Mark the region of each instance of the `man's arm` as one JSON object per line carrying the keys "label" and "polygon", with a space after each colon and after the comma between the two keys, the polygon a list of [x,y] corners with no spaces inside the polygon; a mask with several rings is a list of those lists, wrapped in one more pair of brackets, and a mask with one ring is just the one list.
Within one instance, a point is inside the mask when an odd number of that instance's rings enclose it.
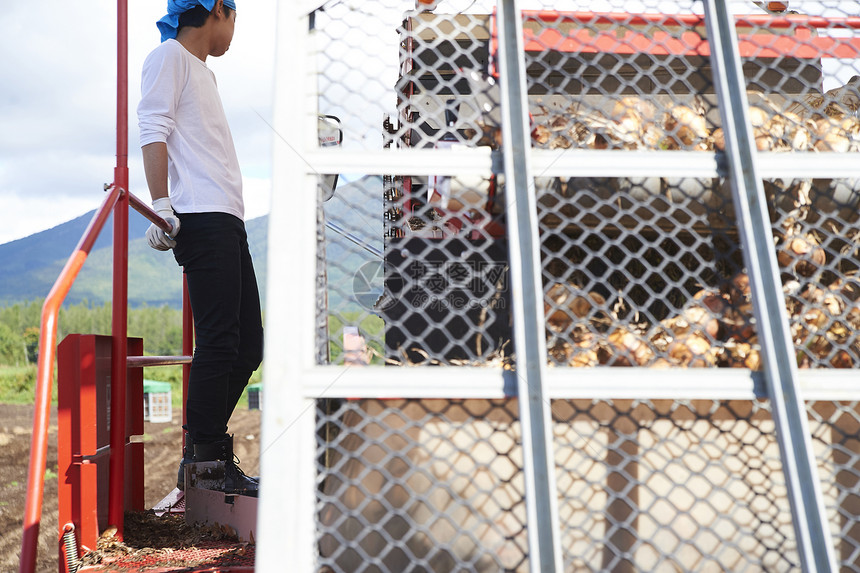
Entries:
{"label": "man's arm", "polygon": [[159,199],[168,197],[168,156],[166,143],[162,142],[153,142],[142,147],[142,152],[145,176],[147,183],[153,202]]}
{"label": "man's arm", "polygon": [[142,147],[142,153],[144,165],[144,171],[154,208],[157,214],[168,222],[173,229],[169,236],[153,224],[146,232],[147,239],[151,247],[158,250],[166,250],[175,247],[173,239],[179,231],[180,223],[173,210],[168,195],[168,158],[166,142],[153,142]]}

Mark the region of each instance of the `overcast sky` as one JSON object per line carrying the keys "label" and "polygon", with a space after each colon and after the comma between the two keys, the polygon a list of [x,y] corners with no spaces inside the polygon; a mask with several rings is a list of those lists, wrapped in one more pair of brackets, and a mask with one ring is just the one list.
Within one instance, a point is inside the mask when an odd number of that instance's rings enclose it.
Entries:
{"label": "overcast sky", "polygon": [[[0,48],[4,55],[0,60],[0,210],[0,245],[52,227],[99,207],[104,197],[103,183],[112,182],[116,156],[116,1],[92,0],[85,3],[42,1],[5,3],[0,20]],[[268,213],[271,180],[271,135],[267,122],[271,122],[276,0],[237,0],[237,25],[230,50],[220,58],[208,58],[207,63],[215,73],[243,172],[247,219]],[[166,0],[130,0],[129,7],[129,161],[131,192],[148,202],[150,197],[143,178],[137,127],[136,107],[140,96],[140,72],[144,58],[161,40],[154,23],[165,13]]]}
{"label": "overcast sky", "polygon": [[[0,79],[0,215],[0,244],[42,231],[99,207],[103,199],[103,184],[112,181],[116,149],[116,1],[94,0],[81,4],[44,0],[25,2],[7,2],[0,16]],[[276,0],[238,0],[236,32],[230,49],[223,57],[206,60],[216,77],[243,171],[247,219],[268,213],[271,188],[271,130],[276,11]],[[333,58],[339,45],[360,62],[331,75],[349,90],[375,79],[380,94],[361,87],[358,110],[324,109],[324,113],[339,112],[348,128],[350,116],[364,117],[370,101],[375,107],[369,119],[373,127],[372,145],[379,145],[382,113],[396,111],[392,89],[396,80],[397,44],[396,26],[404,10],[414,4],[408,0],[388,0],[372,6],[391,14],[388,23],[347,20],[340,43],[330,42]],[[129,7],[129,160],[131,192],[148,202],[149,196],[143,177],[136,118],[141,65],[147,54],[160,42],[155,23],[164,13],[167,0],[130,0]],[[555,0],[554,7],[570,9],[584,5],[593,10],[654,11],[656,6],[667,12],[676,12],[679,4],[690,6],[690,0],[628,0]],[[826,15],[856,14],[857,0],[800,3],[806,10],[818,7]],[[490,0],[443,0],[438,12],[464,10],[489,12]],[[329,4],[332,15],[352,11],[356,19],[368,10],[363,0],[343,0]],[[825,80],[825,90],[840,84],[858,72],[856,61],[849,61]],[[747,1],[731,3],[735,12],[746,13],[759,11]],[[523,9],[549,5],[549,0],[520,0]],[[368,136],[345,129],[345,147],[349,138]],[[346,72],[358,73],[363,83],[347,79]],[[339,97],[320,105],[345,105]],[[376,58],[361,56],[371,49],[377,50]]]}

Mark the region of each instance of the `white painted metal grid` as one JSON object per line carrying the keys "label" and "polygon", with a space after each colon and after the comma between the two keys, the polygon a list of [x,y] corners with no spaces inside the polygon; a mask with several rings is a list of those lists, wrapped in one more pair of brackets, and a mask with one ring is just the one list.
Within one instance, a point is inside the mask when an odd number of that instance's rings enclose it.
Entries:
{"label": "white painted metal grid", "polygon": [[[451,72],[450,45],[465,45],[471,55],[493,35],[492,7],[474,8],[481,22],[445,17],[443,26],[397,2],[281,6],[280,23],[278,145],[270,243],[301,246],[272,250],[269,307],[264,435],[262,523],[286,520],[284,530],[262,534],[257,565],[273,569],[284,549],[297,556],[297,570],[395,571],[403,558],[419,570],[705,570],[714,566],[736,570],[827,570],[829,557],[796,535],[821,526],[791,515],[798,505],[817,501],[786,486],[784,461],[820,472],[828,526],[841,568],[854,571],[857,549],[850,487],[858,450],[849,430],[857,406],[832,401],[855,397],[852,372],[835,370],[840,349],[849,353],[857,340],[847,333],[822,359],[814,350],[801,351],[815,370],[778,375],[753,371],[560,368],[553,344],[579,343],[583,327],[602,340],[606,364],[635,361],[636,352],[607,348],[609,332],[645,321],[655,324],[695,308],[683,295],[673,297],[627,270],[633,261],[688,291],[698,280],[729,293],[731,278],[749,267],[737,226],[734,197],[723,154],[682,142],[683,150],[633,150],[621,139],[607,149],[527,147],[536,117],[528,50],[523,65],[522,101],[481,77],[441,75],[429,95],[403,97],[404,44],[410,18],[424,22],[412,35],[426,52],[424,66],[443,60]],[[475,337],[486,334],[481,319],[449,324],[445,345],[433,347],[421,326],[400,337],[417,350],[411,357],[390,344],[392,328],[408,326],[403,314],[392,319],[377,305],[398,281],[412,292],[431,285],[427,274],[408,275],[408,263],[420,260],[448,280],[462,271],[450,261],[468,261],[467,282],[486,281],[480,294],[499,284],[476,272],[503,261],[512,265],[504,291],[519,328],[517,344],[475,347]],[[757,154],[753,172],[766,179],[770,233],[784,233],[796,204],[776,201],[793,184],[811,180],[808,225],[832,234],[824,266],[830,281],[854,278],[851,231],[856,225],[857,167],[831,152]],[[551,239],[585,252],[585,262],[571,259],[561,275],[592,272],[586,260],[602,258],[633,282],[622,302],[603,302],[549,336],[550,355],[543,361],[543,315],[559,308],[549,293],[559,273],[549,270]],[[301,280],[315,275],[313,191],[323,173],[341,174],[341,205],[322,204],[325,214],[358,240],[329,247],[340,240],[327,230],[326,290]],[[405,177],[423,199],[441,176],[480,196],[498,174],[508,181],[501,211],[478,201],[469,217],[428,200],[412,206],[401,185]],[[813,461],[798,462],[786,441],[792,421],[807,419],[795,411],[772,415],[754,395],[785,387],[822,400],[810,405]],[[473,94],[478,80],[494,112],[480,122],[459,104],[454,125],[426,129],[406,115],[409,105],[423,105],[436,120],[464,81]],[[527,221],[512,245],[535,239],[537,250],[501,257],[487,245],[508,243],[482,223],[501,214]],[[339,115],[346,134],[342,150],[316,150],[316,113]],[[676,259],[684,280],[635,250],[649,208],[655,219],[649,230],[664,257]],[[707,72],[663,64],[639,68],[641,78],[665,69],[679,71],[689,92],[711,81]],[[314,351],[318,320],[312,299],[328,308],[327,357]],[[571,181],[608,180],[608,192],[589,184],[584,194],[597,208],[584,208],[579,196],[570,196]],[[838,294],[842,305],[828,315],[829,323],[848,321],[856,302],[851,290]],[[803,301],[787,325],[802,328],[822,300]],[[591,229],[591,238],[577,242],[548,221],[560,213],[564,226]],[[732,450],[738,475],[727,476],[710,456]],[[662,12],[657,5],[618,2],[608,7],[624,12]],[[470,504],[516,494],[521,499],[483,511]],[[544,293],[530,303],[524,281],[533,270]],[[836,20],[853,12],[849,2],[829,5],[825,15]],[[709,134],[722,124],[715,96],[710,96]],[[533,112],[518,145],[511,120],[528,122],[517,110]],[[531,408],[513,405],[510,396],[536,390]],[[760,66],[755,85],[784,91],[765,76],[769,66]],[[725,352],[728,341],[701,328],[709,345]],[[668,348],[655,345],[645,365],[658,366]],[[643,60],[630,56],[607,66],[604,75]],[[393,206],[425,220],[385,219]],[[405,148],[404,138],[417,128],[423,134],[411,140],[433,148]],[[703,13],[697,1],[662,13]],[[472,494],[457,485],[479,471],[486,479],[471,482]],[[479,245],[467,244],[448,230],[453,223]],[[407,241],[435,245],[435,261],[426,248],[408,249]],[[622,98],[604,90],[599,110]],[[591,329],[602,313],[610,318],[609,330]],[[428,315],[412,298],[406,316]],[[514,460],[516,480],[496,466]],[[689,460],[669,458],[682,446],[691,451]],[[691,532],[675,530],[694,516],[699,519]],[[738,327],[756,327],[751,308]],[[397,260],[393,267],[378,262],[378,251]],[[513,4],[501,3],[498,14],[519,13]],[[461,399],[492,405],[463,410]],[[508,445],[525,440],[527,447],[513,456]],[[668,16],[656,28],[668,32],[676,24]],[[492,128],[515,136],[497,143]],[[508,418],[505,429],[493,425],[500,411]],[[724,313],[705,312],[707,319],[726,322]],[[816,87],[795,74],[808,96]],[[570,1],[564,10],[596,10]],[[728,270],[715,268],[718,255],[729,261]],[[631,21],[621,29],[639,33],[642,27]],[[690,28],[701,38],[708,38],[702,24]],[[669,95],[660,103],[680,105],[681,99]],[[519,199],[538,203],[517,211]],[[731,503],[724,503],[727,492],[741,492]],[[677,239],[678,227],[696,240]],[[725,233],[724,244],[716,244],[714,231]],[[530,340],[537,358],[525,359]],[[570,294],[589,296],[582,284]],[[800,338],[808,349],[816,334]],[[529,436],[517,432],[530,419]],[[627,251],[620,263],[611,249]],[[390,76],[390,57],[400,67]],[[677,241],[673,252],[659,245]],[[666,523],[665,509],[678,520]]]}

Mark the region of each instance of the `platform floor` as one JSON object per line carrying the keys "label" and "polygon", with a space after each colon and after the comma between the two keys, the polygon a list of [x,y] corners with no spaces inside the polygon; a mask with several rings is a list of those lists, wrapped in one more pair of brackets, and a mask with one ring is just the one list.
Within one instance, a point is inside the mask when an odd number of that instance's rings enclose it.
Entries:
{"label": "platform floor", "polygon": [[[254,573],[255,547],[253,543],[218,540],[203,540],[190,547],[176,547],[176,543],[170,543],[163,547],[155,546],[135,549],[130,553],[123,555],[123,549],[105,550],[97,551],[102,563],[81,567],[78,573],[232,573]],[[182,491],[175,489],[152,509],[156,516],[185,516],[185,497]],[[127,536],[131,534],[127,526]]]}

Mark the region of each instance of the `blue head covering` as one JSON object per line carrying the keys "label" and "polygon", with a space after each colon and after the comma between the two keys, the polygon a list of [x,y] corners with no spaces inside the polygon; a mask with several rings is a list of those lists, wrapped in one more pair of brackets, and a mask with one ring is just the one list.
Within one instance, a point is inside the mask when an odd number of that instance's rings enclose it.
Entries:
{"label": "blue head covering", "polygon": [[[217,0],[168,0],[167,7],[167,14],[155,24],[161,33],[161,42],[176,37],[179,24],[179,18],[181,14],[199,4],[211,12]],[[234,10],[236,9],[234,0],[223,0],[224,6]]]}

